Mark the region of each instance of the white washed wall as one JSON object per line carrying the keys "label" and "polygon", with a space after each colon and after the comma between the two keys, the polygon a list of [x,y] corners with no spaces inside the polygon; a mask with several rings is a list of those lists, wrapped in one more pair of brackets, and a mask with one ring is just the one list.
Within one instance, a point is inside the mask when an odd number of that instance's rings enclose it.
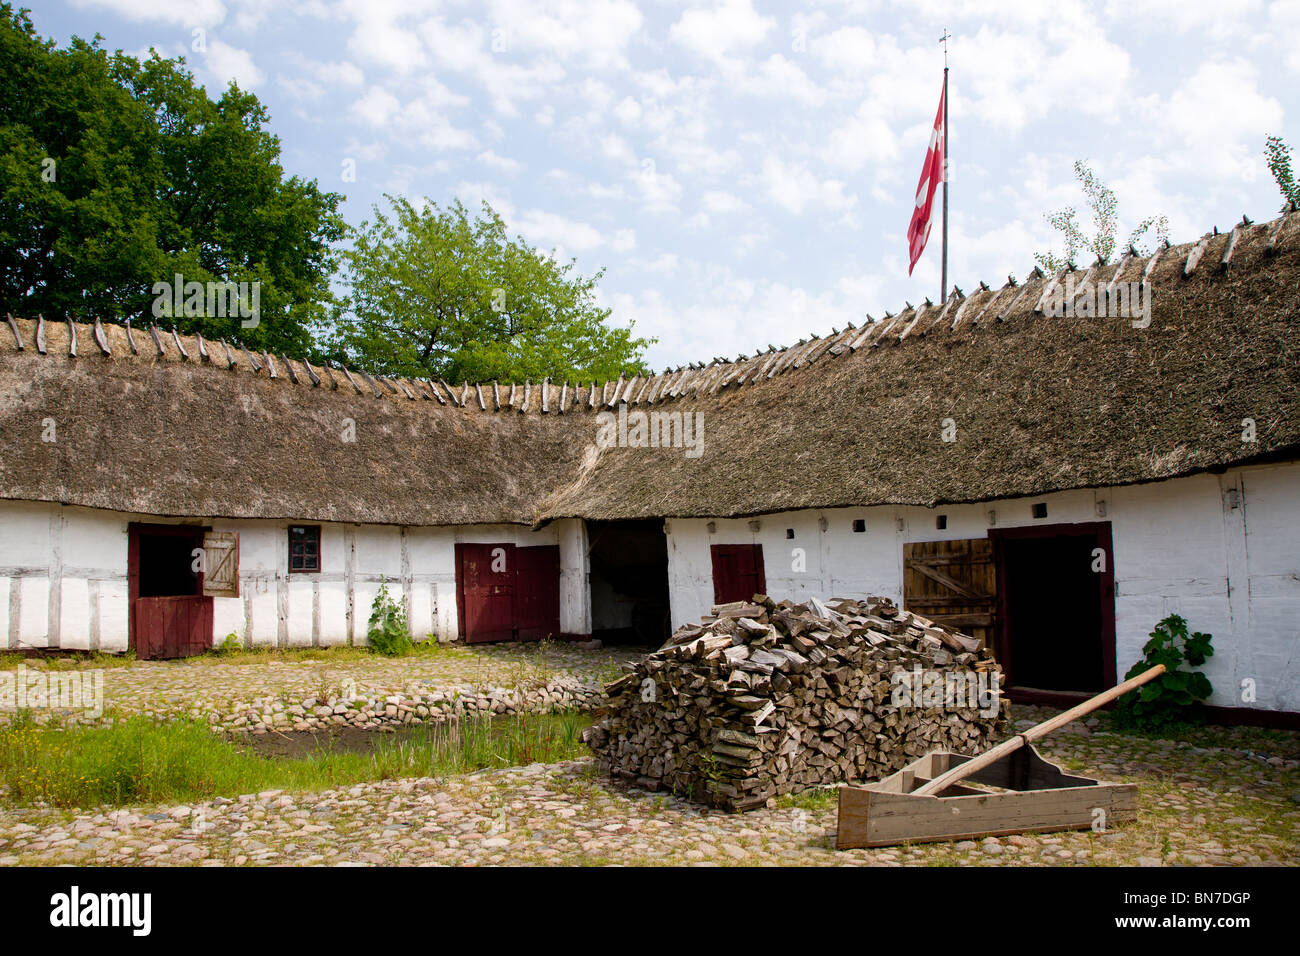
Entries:
{"label": "white washed wall", "polygon": [[125,650],[128,644],[129,608],[127,577],[128,523],[205,524],[215,530],[240,534],[240,597],[214,599],[213,643],[219,644],[231,633],[245,646],[306,646],[364,642],[371,605],[383,581],[393,596],[404,602],[415,639],[452,640],[457,634],[455,543],[511,543],[521,546],[561,544],[562,628],[583,623],[586,606],[585,535],[581,522],[559,522],[538,532],[516,525],[416,528],[322,524],[322,572],[288,573],[288,521],[219,520],[194,522],[38,503],[0,501],[0,647]]}
{"label": "white washed wall", "polygon": [[[1205,475],[1159,483],[931,509],[892,506],[792,512],[760,516],[756,532],[748,519],[716,519],[712,535],[705,520],[672,519],[669,523],[669,580],[673,626],[698,620],[713,603],[711,544],[762,544],[768,592],[776,599],[880,595],[902,601],[902,547],[905,542],[985,537],[991,510],[997,527],[1111,521],[1114,554],[1117,667],[1121,674],[1137,659],[1154,623],[1173,612],[1185,616],[1192,628],[1214,634],[1216,653],[1204,669],[1216,688],[1211,704],[1300,712],[1300,464],[1234,469],[1221,476]],[[1032,519],[1030,505],[1043,501],[1049,507],[1046,519]],[[853,519],[865,519],[866,532],[853,533]],[[946,514],[947,528],[937,531],[935,518]],[[1226,491],[1238,489],[1235,509]]]}

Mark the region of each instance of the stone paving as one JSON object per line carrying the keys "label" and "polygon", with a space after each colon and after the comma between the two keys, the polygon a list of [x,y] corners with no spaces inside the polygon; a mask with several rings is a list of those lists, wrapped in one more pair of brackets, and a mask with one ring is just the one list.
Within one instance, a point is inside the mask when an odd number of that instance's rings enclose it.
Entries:
{"label": "stone paving", "polygon": [[[80,811],[8,805],[0,793],[0,865],[69,863],[87,865],[531,865],[558,864],[692,865],[1193,865],[1300,864],[1300,734],[1244,728],[1206,728],[1202,746],[1109,733],[1096,717],[1071,725],[1039,744],[1045,755],[1073,771],[1139,785],[1140,819],[1106,833],[1061,833],[843,852],[833,851],[834,793],[806,793],[740,816],[706,808],[666,795],[625,788],[597,775],[591,759],[430,779],[389,780],[318,792],[232,794],[189,806],[150,806]],[[522,706],[520,694],[550,693],[549,688],[579,688],[579,704],[639,651],[506,646],[446,649],[397,660],[347,654],[315,660],[242,658],[116,665],[105,670],[106,704],[117,713],[188,713],[224,727],[243,719],[244,730],[306,728],[310,718],[374,727],[421,719],[418,710],[386,703],[435,697],[505,701],[500,708]],[[355,687],[356,721],[334,711],[348,681]],[[1012,714],[1020,729],[1043,719],[1050,711],[1019,707]],[[317,715],[303,705],[314,700],[331,711]]]}
{"label": "stone paving", "polygon": [[596,775],[591,759],[448,777],[385,781],[314,793],[269,792],[220,798],[191,806],[138,807],[98,812],[70,812],[38,807],[0,809],[0,865],[72,863],[82,865],[907,865],[1295,865],[1300,862],[1300,779],[1292,739],[1280,745],[1289,756],[1263,755],[1233,746],[1205,747],[1090,731],[1084,729],[1045,740],[1040,749],[1067,768],[1140,784],[1140,820],[1105,833],[1085,831],[841,852],[832,849],[836,813],[832,794],[805,795],[740,816],[708,809],[662,794],[626,789]]}
{"label": "stone paving", "polygon": [[[477,711],[509,712],[588,707],[599,694],[602,684],[620,675],[619,664],[642,657],[645,648],[610,648],[591,650],[550,643],[440,647],[402,658],[387,658],[346,649],[318,651],[307,656],[258,654],[211,655],[186,660],[116,662],[103,670],[104,710],[107,716],[137,714],[160,717],[180,714],[208,721],[221,729],[262,733],[272,730],[315,730],[344,723],[367,728],[443,719]],[[88,722],[83,714],[69,712],[62,717]],[[33,661],[26,666],[39,669],[42,663]]]}

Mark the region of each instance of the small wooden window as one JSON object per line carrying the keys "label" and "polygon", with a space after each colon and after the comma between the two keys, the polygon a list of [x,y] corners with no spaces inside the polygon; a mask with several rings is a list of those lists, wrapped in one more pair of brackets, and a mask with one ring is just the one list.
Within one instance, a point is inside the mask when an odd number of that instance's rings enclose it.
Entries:
{"label": "small wooden window", "polygon": [[852,523],[852,530],[856,533],[865,533],[866,529],[866,524],[864,519],[854,519]]}
{"label": "small wooden window", "polygon": [[1046,518],[1048,513],[1047,507],[1047,503],[1036,503],[1032,505],[1032,515],[1034,519]]}
{"label": "small wooden window", "polygon": [[941,530],[946,530],[947,526],[947,516],[942,514],[936,517],[936,529]]}
{"label": "small wooden window", "polygon": [[321,571],[320,526],[289,526],[289,569],[290,573],[305,572],[317,572]]}

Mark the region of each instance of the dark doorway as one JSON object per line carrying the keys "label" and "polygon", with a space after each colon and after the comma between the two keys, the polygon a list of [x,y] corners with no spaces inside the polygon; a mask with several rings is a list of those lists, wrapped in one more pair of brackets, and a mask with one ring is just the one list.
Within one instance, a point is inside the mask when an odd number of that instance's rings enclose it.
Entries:
{"label": "dark doorway", "polygon": [[539,640],[559,634],[559,592],[560,563],[558,546],[517,547],[512,544],[459,544],[455,545],[457,565],[457,603],[461,636],[469,643],[515,640]]}
{"label": "dark doorway", "polygon": [[742,544],[738,545],[711,545],[711,554],[714,584],[714,604],[720,604],[751,600],[755,594],[766,592],[762,545]]}
{"label": "dark doorway", "polygon": [[593,637],[607,644],[663,645],[670,633],[667,542],[662,520],[596,521],[588,522],[590,581]]}
{"label": "dark doorway", "polygon": [[992,530],[997,575],[997,651],[1009,688],[1064,693],[1092,694],[1115,684],[1114,579],[1109,522]]}
{"label": "dark doorway", "polygon": [[212,647],[212,598],[203,596],[203,572],[195,570],[195,551],[203,548],[204,527],[131,523],[128,529],[128,564],[130,644],[140,660],[185,657],[203,653]]}

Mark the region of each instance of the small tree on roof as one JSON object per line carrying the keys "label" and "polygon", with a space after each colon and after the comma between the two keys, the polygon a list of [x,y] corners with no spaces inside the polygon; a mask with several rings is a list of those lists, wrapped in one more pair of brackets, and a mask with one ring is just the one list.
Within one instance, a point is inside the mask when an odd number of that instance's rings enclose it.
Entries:
{"label": "small tree on roof", "polygon": [[[1079,224],[1077,210],[1073,205],[1045,215],[1047,222],[1064,235],[1066,246],[1064,256],[1059,256],[1052,252],[1036,253],[1035,260],[1045,273],[1056,273],[1069,264],[1078,262],[1080,253],[1091,253],[1103,264],[1110,261],[1116,247],[1117,223],[1117,201],[1113,190],[1095,174],[1084,160],[1074,162],[1074,171],[1093,214],[1095,233],[1090,237],[1085,234]],[[1126,243],[1140,249],[1140,244],[1144,236],[1153,233],[1157,241],[1168,241],[1168,218],[1162,215],[1144,218],[1130,234]]]}

